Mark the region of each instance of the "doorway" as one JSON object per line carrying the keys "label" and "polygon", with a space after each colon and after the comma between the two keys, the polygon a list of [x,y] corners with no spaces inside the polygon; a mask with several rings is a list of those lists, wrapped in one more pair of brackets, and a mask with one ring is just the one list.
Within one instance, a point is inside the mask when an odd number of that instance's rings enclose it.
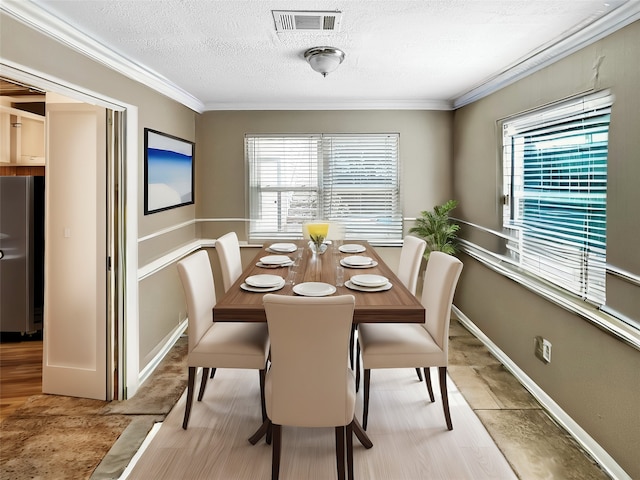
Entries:
{"label": "doorway", "polygon": [[[95,217],[95,222],[88,230],[96,241],[91,240],[94,270],[87,272],[86,264],[73,271],[46,258],[47,280],[43,282],[36,267],[31,272],[33,284],[43,284],[53,291],[49,301],[44,302],[44,310],[56,304],[69,304],[72,308],[68,311],[58,308],[57,312],[49,312],[39,330],[45,333],[42,364],[45,370],[44,388],[46,392],[110,400],[117,397],[121,383],[115,378],[119,370],[118,343],[121,336],[117,327],[122,320],[122,313],[118,266],[121,255],[116,254],[120,248],[117,224],[119,202],[115,194],[119,187],[119,177],[115,174],[121,169],[112,167],[122,161],[118,152],[111,151],[114,145],[122,145],[121,131],[111,129],[115,115],[111,110],[72,99],[62,100],[57,96],[56,105],[48,105],[51,124],[45,129],[49,144],[76,146],[87,138],[86,131],[79,137],[61,137],[61,128],[71,120],[77,127],[90,114],[95,120],[92,140],[98,161],[69,165],[49,158],[40,165],[25,165],[21,160],[0,163],[1,174],[16,174],[15,171],[30,168],[46,169],[47,189],[46,242],[47,254],[59,260],[60,252],[68,254],[68,258],[77,258],[79,248],[84,248],[86,237],[81,231],[91,218]],[[61,189],[87,182],[87,166],[94,169],[95,184],[90,186],[100,204],[99,209],[80,212],[81,217],[74,220],[69,215],[69,204],[65,204],[65,195],[59,196]],[[98,280],[95,290],[95,302],[90,306],[84,305],[85,311],[100,310],[99,318],[92,318],[88,321],[82,314],[82,295],[56,290],[56,286],[68,284],[70,279],[83,274]],[[17,82],[1,83],[13,85],[12,90],[2,88],[1,95],[18,95],[20,91],[37,91],[41,96],[43,91]],[[94,387],[90,391],[76,386],[87,384],[87,378],[79,378],[78,373],[84,374],[92,371]],[[86,188],[84,197],[70,199],[72,205],[87,205]],[[78,352],[78,345],[88,344],[80,356],[69,355],[70,351]],[[29,328],[18,335],[33,335]],[[68,152],[61,152],[57,157],[66,158]],[[79,132],[73,128],[63,136]],[[75,239],[80,243],[67,249]],[[47,299],[40,291],[35,297]],[[61,140],[52,142],[51,135]],[[74,317],[79,323],[68,322]],[[52,124],[56,132],[49,132]],[[87,344],[87,336],[94,341]],[[96,310],[94,305],[103,305]]]}

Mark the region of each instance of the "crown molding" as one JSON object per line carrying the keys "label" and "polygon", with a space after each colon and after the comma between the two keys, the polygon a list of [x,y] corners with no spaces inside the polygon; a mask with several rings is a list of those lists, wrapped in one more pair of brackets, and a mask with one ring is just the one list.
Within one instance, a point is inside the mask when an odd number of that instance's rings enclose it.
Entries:
{"label": "crown molding", "polygon": [[240,103],[234,102],[212,102],[205,104],[205,110],[210,111],[221,111],[230,110],[234,111],[243,110],[268,111],[281,110],[315,110],[319,111],[334,110],[453,110],[453,105],[451,101],[445,100],[387,100],[365,101],[352,100],[350,101],[330,101],[283,103],[255,102]]}
{"label": "crown molding", "polygon": [[79,52],[89,58],[136,81],[145,85],[199,113],[205,110],[202,102],[174,84],[160,74],[129,60],[110,49],[33,3],[28,1],[4,1],[0,2],[0,10],[20,22]]}
{"label": "crown molding", "polygon": [[453,100],[453,108],[457,109],[474,102],[495,92],[558,61],[567,56],[591,44],[640,19],[640,2],[633,0],[629,0],[614,10],[571,35],[553,44],[541,49],[509,66],[505,70],[476,87],[461,95]]}

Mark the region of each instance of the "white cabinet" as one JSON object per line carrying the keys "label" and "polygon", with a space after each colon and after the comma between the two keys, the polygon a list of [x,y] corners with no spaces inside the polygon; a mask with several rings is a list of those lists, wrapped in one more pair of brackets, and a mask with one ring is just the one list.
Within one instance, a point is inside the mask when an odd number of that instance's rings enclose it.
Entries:
{"label": "white cabinet", "polygon": [[45,117],[0,104],[0,164],[9,165],[45,165]]}

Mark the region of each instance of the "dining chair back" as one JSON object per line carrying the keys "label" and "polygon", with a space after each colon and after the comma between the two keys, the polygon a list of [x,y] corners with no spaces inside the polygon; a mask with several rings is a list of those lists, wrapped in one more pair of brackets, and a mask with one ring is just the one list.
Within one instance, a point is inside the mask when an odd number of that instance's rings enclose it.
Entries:
{"label": "dining chair back", "polygon": [[421,301],[425,309],[425,321],[422,325],[427,331],[442,351],[443,365],[445,365],[448,357],[448,344],[451,309],[457,284],[463,265],[459,259],[445,253],[434,251],[430,255],[425,274],[425,279],[422,294]]}
{"label": "dining chair back", "polygon": [[183,428],[187,428],[192,406],[196,371],[199,366],[203,369],[198,401],[202,400],[210,368],[212,369],[212,379],[216,368],[232,368],[255,369],[260,370],[261,402],[263,419],[267,417],[264,402],[264,384],[269,346],[269,338],[267,326],[263,323],[225,322],[213,323],[212,310],[216,302],[214,279],[207,251],[201,250],[179,261],[177,267],[186,298],[188,321],[188,373],[187,396]]}
{"label": "dining chair back", "polygon": [[236,232],[230,232],[216,239],[215,246],[219,259],[221,267],[224,291],[227,292],[230,288],[240,276],[242,272],[242,265],[240,249],[238,238]]}
{"label": "dining chair back", "polygon": [[354,419],[356,394],[353,373],[348,364],[348,348],[355,301],[352,295],[328,297],[302,297],[267,294],[263,299],[271,341],[271,365],[266,377],[265,397],[267,416],[272,425],[273,442],[272,478],[278,479],[281,442],[281,426],[314,427],[336,427],[336,455],[338,467],[338,478],[344,478],[345,438],[346,431],[346,450],[349,478],[353,478],[352,443],[352,423]]}
{"label": "dining chair back", "polygon": [[417,282],[423,257],[426,247],[426,241],[414,236],[408,235],[404,237],[400,257],[397,276],[403,284],[412,294],[416,295],[417,286]]}

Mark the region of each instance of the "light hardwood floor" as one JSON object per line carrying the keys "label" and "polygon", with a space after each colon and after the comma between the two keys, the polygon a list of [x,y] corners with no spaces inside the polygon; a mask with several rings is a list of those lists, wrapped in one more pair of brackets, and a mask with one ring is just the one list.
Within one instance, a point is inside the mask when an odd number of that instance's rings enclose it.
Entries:
{"label": "light hardwood floor", "polygon": [[31,340],[33,341],[12,342],[0,343],[0,422],[8,416],[27,400],[30,396],[40,394],[42,390],[42,366],[43,344],[41,340]]}
{"label": "light hardwood floor", "polygon": [[[435,403],[429,402],[424,382],[418,382],[414,369],[378,370],[373,371],[368,433],[375,446],[368,451],[354,439],[354,470],[357,478],[374,480],[461,479],[517,479],[511,467],[453,383],[449,382],[450,406],[455,430],[447,431],[436,380],[434,384]],[[129,475],[128,479],[243,479],[270,478],[271,448],[262,441],[254,447],[246,440],[260,424],[259,391],[256,371],[221,369],[209,384],[202,402],[194,402],[189,428],[185,431],[181,427],[184,405],[184,395],[171,412]],[[284,427],[281,479],[335,478],[335,450],[333,430]],[[358,396],[357,417],[362,418],[362,390]]]}

